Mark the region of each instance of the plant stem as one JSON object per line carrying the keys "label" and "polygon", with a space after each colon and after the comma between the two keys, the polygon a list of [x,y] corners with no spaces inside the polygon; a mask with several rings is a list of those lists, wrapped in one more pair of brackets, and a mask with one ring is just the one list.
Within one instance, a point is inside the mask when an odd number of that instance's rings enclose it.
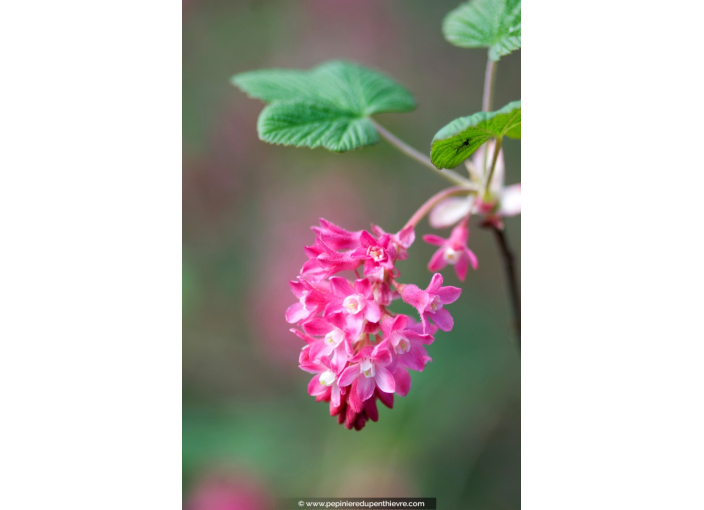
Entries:
{"label": "plant stem", "polygon": [[[504,268],[508,284],[514,323],[514,327],[517,338],[519,352],[520,352],[521,334],[521,316],[520,297],[515,269],[515,263],[513,255],[508,245],[508,239],[505,230],[492,226],[504,263]],[[486,69],[482,105],[483,111],[490,111],[492,107],[497,62],[488,59]],[[502,141],[500,137],[495,144],[492,162],[484,188],[484,195],[489,188],[496,164]]]}
{"label": "plant stem", "polygon": [[521,314],[520,295],[518,286],[518,282],[515,270],[514,257],[507,243],[507,237],[504,230],[495,226],[491,227],[495,235],[504,262],[504,266],[507,277],[512,309],[513,313],[515,334],[517,338],[519,353],[521,345]]}
{"label": "plant stem", "polygon": [[484,88],[482,104],[482,110],[486,112],[490,111],[492,107],[493,97],[493,93],[496,70],[498,62],[488,59],[485,74]]}
{"label": "plant stem", "polygon": [[477,189],[472,183],[451,170],[440,170],[435,167],[427,156],[405,143],[372,119],[368,118],[379,134],[393,146],[405,154],[428,168],[434,173],[444,178],[454,184],[469,189]]}
{"label": "plant stem", "polygon": [[484,196],[489,189],[495,168],[502,143],[502,138],[497,138],[494,147],[494,152],[490,169],[486,180],[484,184]]}
{"label": "plant stem", "polygon": [[457,187],[448,188],[439,192],[427,200],[405,224],[404,229],[410,226],[416,226],[419,221],[439,202],[451,196],[462,195],[467,195],[475,192],[464,187],[457,186]]}

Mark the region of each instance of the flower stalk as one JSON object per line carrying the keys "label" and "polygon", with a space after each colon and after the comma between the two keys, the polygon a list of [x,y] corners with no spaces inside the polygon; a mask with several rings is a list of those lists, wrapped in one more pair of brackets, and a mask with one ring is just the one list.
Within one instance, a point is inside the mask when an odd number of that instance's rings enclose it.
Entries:
{"label": "flower stalk", "polygon": [[440,202],[452,196],[461,196],[475,193],[475,191],[461,186],[455,186],[457,187],[448,188],[439,192],[426,201],[407,222],[404,227],[404,229],[412,226],[414,227]]}
{"label": "flower stalk", "polygon": [[493,177],[501,147],[502,143],[502,138],[498,138],[495,144],[493,157],[491,165],[486,179],[484,185],[484,196],[489,192],[490,185]]}

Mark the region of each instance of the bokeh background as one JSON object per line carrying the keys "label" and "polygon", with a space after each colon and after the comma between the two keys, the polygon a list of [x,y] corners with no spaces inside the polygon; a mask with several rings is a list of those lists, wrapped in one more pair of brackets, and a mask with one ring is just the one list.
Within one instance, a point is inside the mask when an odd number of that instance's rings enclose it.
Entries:
{"label": "bokeh background", "polygon": [[[447,184],[382,141],[379,145],[344,154],[269,145],[257,140],[256,119],[263,106],[230,85],[229,78],[238,72],[269,67],[310,68],[330,58],[348,59],[384,72],[409,89],[420,103],[416,112],[375,116],[379,122],[407,142],[428,153],[433,133],[452,119],[480,111],[486,51],[454,48],[441,37],[441,19],[460,2],[439,0],[183,0],[183,491],[187,509],[256,510],[270,508],[273,497],[436,497],[441,509],[511,509],[520,507],[520,362],[510,327],[509,304],[499,256],[492,234],[474,226],[469,241],[481,264],[462,285],[451,270],[444,270],[445,282],[465,289],[460,300],[451,306],[456,329],[439,335],[429,351],[434,360],[423,373],[412,373],[413,385],[407,398],[397,397],[393,411],[381,406],[379,423],[369,422],[361,432],[346,430],[328,415],[328,406],[307,395],[308,374],[296,368],[302,342],[290,333],[283,312],[294,300],[287,286],[304,261],[303,246],[313,242],[311,227],[321,216],[352,230],[368,228],[371,221],[395,232],[430,195]],[[520,98],[520,51],[503,58],[498,66],[495,107]],[[425,267],[434,249],[419,240],[430,228],[423,221],[408,260],[399,264],[404,280],[425,287],[431,276]],[[505,140],[507,183],[520,182],[520,142]],[[520,217],[507,220],[508,237],[520,262]]]}

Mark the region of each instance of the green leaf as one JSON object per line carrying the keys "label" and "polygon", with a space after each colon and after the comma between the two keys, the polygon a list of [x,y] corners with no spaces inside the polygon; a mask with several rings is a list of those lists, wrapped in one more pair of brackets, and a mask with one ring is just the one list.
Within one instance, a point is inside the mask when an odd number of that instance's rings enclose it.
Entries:
{"label": "green leaf", "polygon": [[272,143],[291,146],[323,147],[336,152],[342,152],[377,143],[380,138],[368,118],[372,114],[383,112],[399,112],[410,111],[416,107],[415,100],[408,91],[386,76],[366,68],[344,61],[330,61],[308,71],[273,69],[248,72],[234,76],[231,82],[250,96],[271,104],[262,111],[258,121],[258,131],[260,139]]}
{"label": "green leaf", "polygon": [[261,139],[270,143],[300,147],[304,146],[312,148],[322,146],[332,151],[343,152],[359,147],[376,143],[380,140],[375,129],[367,119],[347,114],[336,109],[309,103],[293,102],[295,103],[274,103],[266,107],[262,112],[259,118],[257,128]]}
{"label": "green leaf", "polygon": [[504,136],[520,139],[521,135],[521,100],[510,103],[498,111],[490,112],[480,112],[469,116],[456,119],[438,131],[433,139],[431,150],[431,161],[438,168],[445,168],[450,169],[459,165],[473,153],[483,144],[491,138],[500,138]]}
{"label": "green leaf", "polygon": [[448,14],[444,19],[442,28],[445,38],[454,45],[466,48],[475,48],[484,47],[489,48],[489,58],[495,61],[521,47],[521,0],[474,0],[459,6]]}

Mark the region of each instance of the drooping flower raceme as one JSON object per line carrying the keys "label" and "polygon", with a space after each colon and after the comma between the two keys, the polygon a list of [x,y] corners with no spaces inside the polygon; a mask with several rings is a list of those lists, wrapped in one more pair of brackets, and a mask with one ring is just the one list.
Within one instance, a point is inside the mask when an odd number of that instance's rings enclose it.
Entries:
{"label": "drooping flower raceme", "polygon": [[[290,282],[291,289],[298,301],[288,308],[285,315],[288,322],[298,326],[293,332],[306,343],[299,357],[299,367],[313,375],[307,390],[316,400],[330,402],[330,414],[347,428],[361,430],[368,420],[378,421],[377,399],[392,409],[394,393],[404,397],[412,386],[408,370],[423,371],[430,359],[425,347],[433,343],[435,330],[451,331],[454,321],[444,306],[456,300],[461,292],[460,288],[443,286],[441,274],[434,275],[429,286],[424,291],[412,284],[403,284],[396,281],[400,274],[394,263],[407,257],[407,250],[415,240],[414,227],[407,227],[395,234],[388,234],[379,227],[372,227],[373,234],[366,231],[349,232],[321,218],[319,227],[312,227],[316,235],[314,245],[304,248],[309,260],[303,265],[297,280]],[[391,312],[387,307],[400,297],[419,311],[420,324],[406,315]]]}

